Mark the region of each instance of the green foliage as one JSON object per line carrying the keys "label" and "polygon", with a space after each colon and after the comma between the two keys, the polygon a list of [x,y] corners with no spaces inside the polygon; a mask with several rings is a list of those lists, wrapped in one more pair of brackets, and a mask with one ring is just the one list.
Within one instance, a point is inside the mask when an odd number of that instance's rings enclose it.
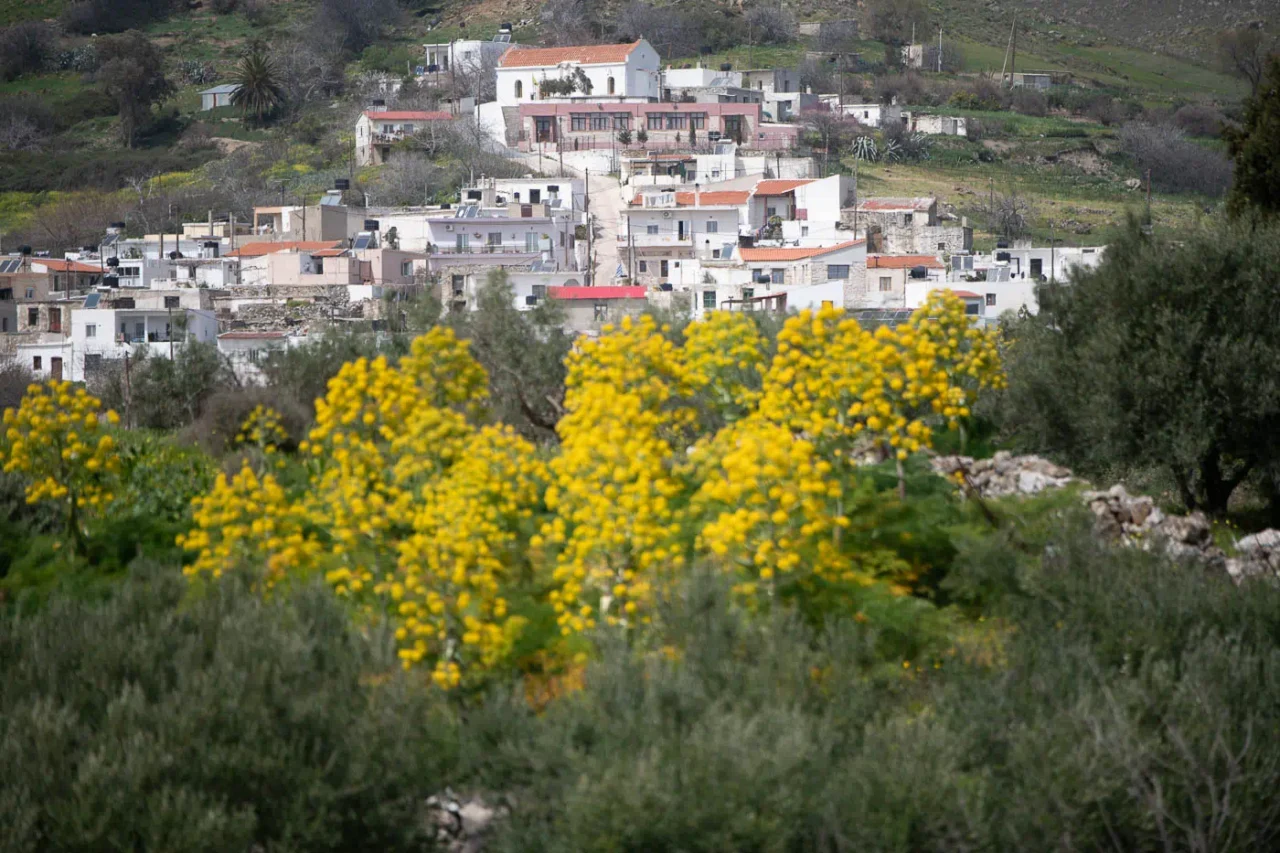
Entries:
{"label": "green foliage", "polygon": [[390,648],[381,632],[359,633],[328,594],[317,590],[268,602],[233,583],[211,588],[206,595],[183,605],[186,583],[172,571],[138,571],[105,603],[58,601],[32,616],[0,616],[0,776],[7,849],[289,850],[422,850],[430,845],[422,802],[434,789],[449,729],[432,718],[429,699],[419,687],[394,675],[370,681],[370,673],[391,671]]}
{"label": "green foliage", "polygon": [[1187,507],[1222,513],[1234,489],[1255,468],[1271,468],[1280,456],[1280,390],[1272,368],[1280,359],[1280,337],[1270,319],[1280,313],[1280,293],[1273,285],[1274,270],[1280,266],[1280,232],[1275,225],[1224,224],[1202,227],[1176,240],[1147,236],[1134,220],[1095,270],[1074,275],[1069,283],[1045,288],[1039,315],[1014,322],[1007,357],[1009,383],[1002,424],[1018,445],[1059,454],[1073,464],[1095,471],[1112,465],[1165,467],[1173,474]]}
{"label": "green foliage", "polygon": [[233,105],[239,107],[244,115],[251,116],[261,124],[283,104],[285,96],[283,88],[280,83],[276,67],[261,45],[256,46],[242,58],[236,67],[233,80],[240,88],[233,93],[231,100]]}
{"label": "green foliage", "polygon": [[1275,56],[1269,61],[1266,74],[1254,95],[1247,102],[1242,126],[1229,128],[1224,133],[1235,164],[1235,179],[1230,193],[1229,207],[1237,216],[1252,209],[1273,215],[1280,212],[1280,56]]}
{"label": "green foliage", "polygon": [[95,390],[107,406],[119,412],[126,425],[152,429],[177,429],[192,423],[199,417],[208,398],[218,390],[232,384],[234,378],[213,344],[174,341],[174,358],[154,356],[141,347],[131,357],[127,375],[122,361],[111,365],[94,382]]}
{"label": "green foliage", "polygon": [[573,341],[563,330],[563,311],[556,303],[544,300],[531,311],[516,310],[514,291],[504,270],[495,270],[477,295],[475,310],[451,313],[446,320],[460,337],[471,340],[470,352],[490,376],[490,410],[496,420],[513,426],[522,434],[534,441],[555,440],[555,425],[559,418],[564,395],[565,361]]}
{"label": "green foliage", "polygon": [[[1280,725],[1280,591],[1270,586],[1239,591],[1225,578],[1139,552],[1111,553],[1083,529],[1059,522],[1048,539],[1053,556],[990,582],[1009,591],[1002,620],[980,624],[937,663],[877,670],[873,635],[848,622],[817,630],[780,614],[760,621],[736,610],[713,582],[695,582],[660,615],[666,652],[610,646],[585,675],[585,689],[534,716],[518,704],[496,700],[470,716],[467,735],[484,745],[463,749],[469,770],[489,788],[513,793],[514,812],[497,842],[497,850],[835,850],[1048,849],[1069,838],[1071,849],[1162,849],[1162,833],[1187,850],[1231,836],[1230,849],[1260,849],[1271,845],[1280,810],[1271,793],[1280,776],[1280,750],[1257,734]],[[1217,825],[1193,817],[1216,811],[1223,816]]]}
{"label": "green foliage", "polygon": [[101,62],[95,78],[107,96],[116,102],[120,118],[122,143],[127,147],[133,147],[137,133],[149,115],[153,104],[159,103],[174,90],[164,75],[163,57],[155,44],[139,32],[132,31],[121,35],[102,38],[97,43],[97,51]]}

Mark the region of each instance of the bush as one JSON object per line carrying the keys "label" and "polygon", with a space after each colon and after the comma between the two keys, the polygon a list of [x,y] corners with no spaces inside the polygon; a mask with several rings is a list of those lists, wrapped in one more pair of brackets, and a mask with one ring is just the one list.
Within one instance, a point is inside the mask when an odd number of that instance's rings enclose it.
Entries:
{"label": "bush", "polygon": [[142,27],[168,16],[177,5],[175,0],[78,0],[65,8],[60,19],[63,26],[70,32],[88,35],[96,33],[115,33]]}
{"label": "bush", "polygon": [[23,22],[0,31],[0,79],[8,81],[27,74],[38,73],[54,60],[57,32],[52,26],[42,22]]}
{"label": "bush", "polygon": [[495,843],[499,851],[604,851],[623,838],[636,850],[969,850],[1048,849],[1066,837],[1074,848],[1162,849],[1161,825],[1174,826],[1180,845],[1212,845],[1213,829],[1192,816],[1219,808],[1240,849],[1267,847],[1280,809],[1271,793],[1280,776],[1280,748],[1256,735],[1280,725],[1280,591],[1268,585],[1241,592],[1224,577],[1137,551],[1115,553],[1098,544],[1073,515],[1058,515],[1047,538],[1051,557],[1036,562],[1037,549],[1005,542],[966,552],[963,573],[989,570],[996,560],[1008,569],[986,581],[1007,593],[996,608],[1000,623],[978,623],[939,664],[911,659],[889,671],[872,668],[872,637],[850,622],[814,629],[784,617],[751,620],[711,584],[694,582],[661,613],[662,639],[640,651],[607,644],[601,661],[586,671],[583,692],[554,703],[539,717],[518,703],[495,701],[469,718],[468,735],[484,743],[471,769],[487,787],[513,793],[513,813]]}
{"label": "bush", "polygon": [[299,441],[303,440],[313,418],[311,401],[298,399],[286,389],[250,386],[246,388],[226,388],[214,392],[206,402],[200,415],[187,430],[187,436],[214,457],[220,457],[235,449],[237,436],[254,409],[259,406],[271,408],[281,416],[281,425],[289,438],[281,449],[292,449]]}
{"label": "bush", "polygon": [[234,383],[233,376],[213,345],[201,343],[175,343],[173,359],[148,354],[145,349],[138,349],[131,358],[130,375],[126,378],[123,359],[110,362],[91,383],[107,407],[116,409],[128,425],[152,429],[177,429],[192,423],[202,414],[205,404],[214,393]]}
{"label": "bush", "polygon": [[[1135,221],[1110,245],[1099,267],[1044,290],[1040,315],[1020,321],[1010,332],[1017,344],[1009,350],[1009,385],[1000,423],[1019,446],[1057,454],[1086,474],[1113,468],[1164,468],[1174,478],[1185,506],[1223,513],[1236,487],[1255,469],[1270,469],[1280,458],[1280,391],[1267,378],[1272,359],[1280,357],[1280,337],[1268,318],[1280,309],[1280,296],[1272,285],[1273,271],[1280,263],[1280,228],[1260,223],[1219,224],[1166,238],[1147,237]],[[1225,302],[1212,298],[1225,287],[1233,296]],[[1116,370],[1117,364],[1142,367]]]}
{"label": "bush", "polygon": [[1180,130],[1190,136],[1214,138],[1220,137],[1226,122],[1224,114],[1216,108],[1208,105],[1188,104],[1178,109],[1172,119],[1173,124]]}
{"label": "bush", "polygon": [[182,606],[187,584],[175,570],[140,570],[105,603],[83,603],[62,599],[29,617],[0,617],[0,681],[0,799],[6,803],[6,841],[16,849],[96,850],[114,846],[160,850],[421,850],[430,845],[422,806],[439,776],[442,752],[426,744],[445,740],[443,722],[429,723],[430,704],[422,691],[403,678],[375,674],[395,671],[382,633],[367,637],[353,628],[332,597],[317,590],[268,602],[230,583],[217,586]]}
{"label": "bush", "polygon": [[1038,117],[1045,117],[1048,113],[1048,101],[1045,95],[1037,90],[1023,87],[1013,90],[1010,99],[1010,105],[1013,110],[1023,115]]}
{"label": "bush", "polygon": [[987,77],[977,77],[968,87],[957,90],[950,98],[950,103],[958,107],[966,109],[993,111],[1003,109],[1006,102],[1007,94],[995,80]]}
{"label": "bush", "polygon": [[1182,132],[1170,126],[1133,123],[1124,126],[1118,134],[1123,149],[1133,160],[1140,174],[1150,173],[1152,185],[1163,191],[1174,192],[1195,192],[1214,197],[1223,195],[1231,186],[1232,164],[1222,152],[1201,146],[1186,139]]}

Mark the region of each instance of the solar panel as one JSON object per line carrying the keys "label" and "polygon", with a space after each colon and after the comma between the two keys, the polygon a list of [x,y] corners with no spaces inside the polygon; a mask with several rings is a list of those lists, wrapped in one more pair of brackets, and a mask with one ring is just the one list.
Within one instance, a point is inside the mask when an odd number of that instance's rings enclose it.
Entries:
{"label": "solar panel", "polygon": [[425,71],[425,67],[420,65],[415,67],[415,73],[418,77],[424,75]]}
{"label": "solar panel", "polygon": [[372,235],[362,234],[356,237],[353,248],[357,250],[366,249],[370,248],[372,241]]}
{"label": "solar panel", "polygon": [[83,307],[87,309],[92,308],[97,308],[100,301],[101,294],[96,292],[88,295],[85,300]]}
{"label": "solar panel", "polygon": [[499,43],[511,43],[511,33],[499,33],[493,37],[493,41]]}
{"label": "solar panel", "polygon": [[9,260],[0,261],[0,273],[13,273],[18,271],[21,267],[22,263],[21,259],[13,259]]}
{"label": "solar panel", "polygon": [[102,242],[102,246],[109,246],[114,245],[120,240],[120,235],[116,234],[107,234]]}

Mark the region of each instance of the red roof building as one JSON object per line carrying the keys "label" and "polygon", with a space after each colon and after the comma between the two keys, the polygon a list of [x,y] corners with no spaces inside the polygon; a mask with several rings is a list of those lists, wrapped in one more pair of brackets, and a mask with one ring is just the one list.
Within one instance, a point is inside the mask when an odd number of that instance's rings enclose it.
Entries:
{"label": "red roof building", "polygon": [[633,43],[543,48],[517,48],[507,51],[499,61],[499,68],[522,68],[555,66],[567,63],[583,65],[623,63],[642,44],[639,40]]}

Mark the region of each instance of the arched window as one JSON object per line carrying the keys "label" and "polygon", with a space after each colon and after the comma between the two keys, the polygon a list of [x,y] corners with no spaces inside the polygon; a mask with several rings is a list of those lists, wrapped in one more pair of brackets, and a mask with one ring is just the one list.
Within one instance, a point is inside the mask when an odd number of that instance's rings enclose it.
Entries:
{"label": "arched window", "polygon": [[607,94],[611,95],[615,94],[615,80],[613,76],[609,76],[607,80]]}
{"label": "arched window", "polygon": [[514,86],[514,94],[516,99],[520,99],[523,95],[523,84],[521,80],[516,80]]}

